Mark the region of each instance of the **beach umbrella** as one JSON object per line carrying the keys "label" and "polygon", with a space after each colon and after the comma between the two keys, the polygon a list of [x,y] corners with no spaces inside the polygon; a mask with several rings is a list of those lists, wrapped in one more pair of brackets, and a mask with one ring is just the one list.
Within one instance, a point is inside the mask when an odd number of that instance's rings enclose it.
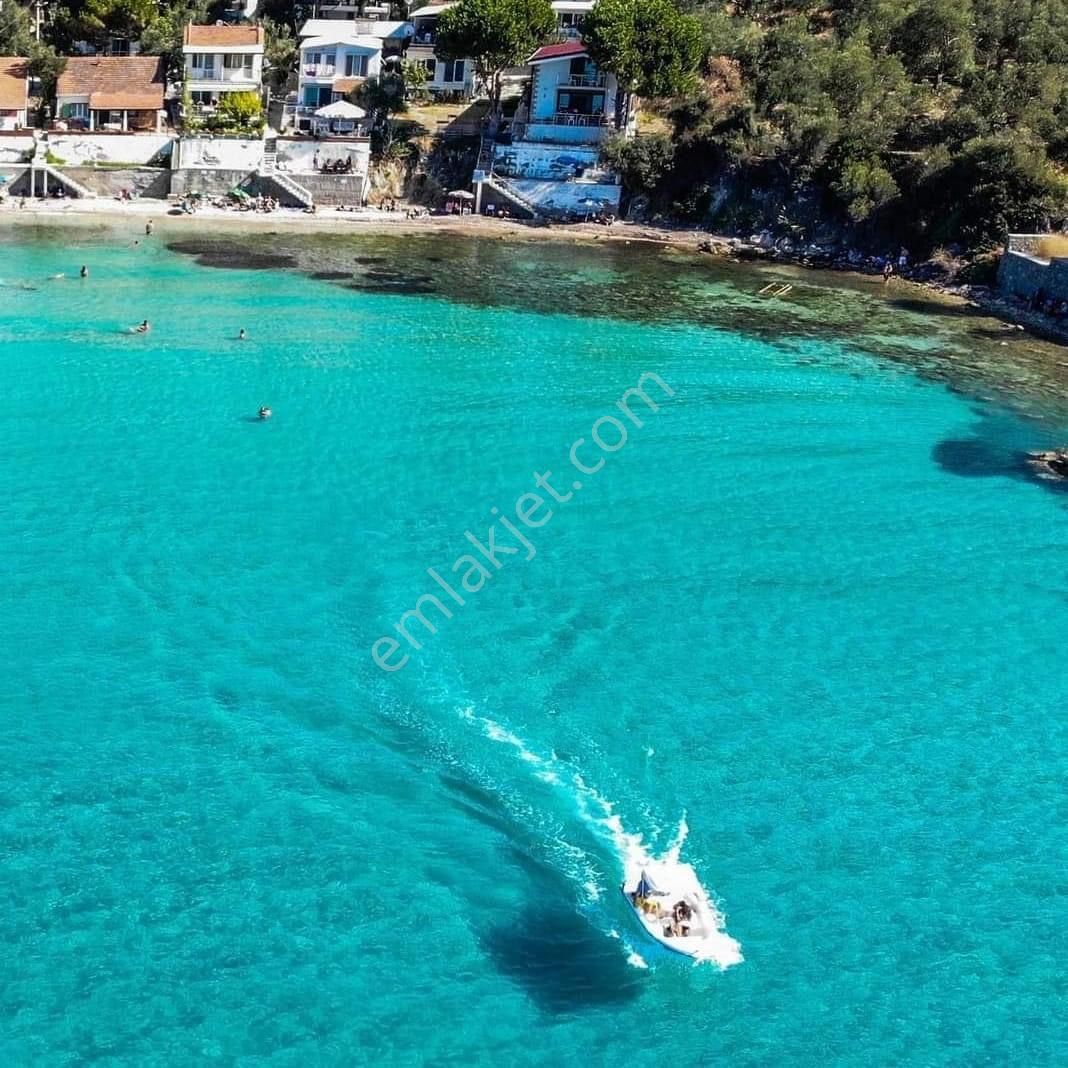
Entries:
{"label": "beach umbrella", "polygon": [[314,116],[329,119],[349,119],[354,120],[364,118],[366,114],[365,110],[345,100],[338,100],[331,104],[322,107],[315,111]]}
{"label": "beach umbrella", "polygon": [[466,190],[455,190],[447,193],[448,198],[468,201],[472,201],[476,198],[474,194]]}

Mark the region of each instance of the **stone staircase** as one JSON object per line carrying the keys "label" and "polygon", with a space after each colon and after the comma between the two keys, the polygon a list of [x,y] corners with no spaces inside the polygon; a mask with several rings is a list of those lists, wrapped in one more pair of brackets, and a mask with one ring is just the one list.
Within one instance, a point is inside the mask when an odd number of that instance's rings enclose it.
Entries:
{"label": "stone staircase", "polygon": [[52,165],[35,160],[30,164],[31,174],[31,183],[33,188],[37,187],[36,175],[41,174],[60,184],[69,192],[81,198],[94,198],[96,193],[75,179],[67,175]]}
{"label": "stone staircase", "polygon": [[496,195],[495,205],[501,200],[505,201],[510,212],[520,218],[540,218],[543,214],[538,206],[510,185],[507,180],[499,176],[486,173],[483,183],[484,187],[482,194],[482,206],[485,210],[488,195]]}
{"label": "stone staircase", "polygon": [[273,183],[291,199],[296,201],[301,207],[310,208],[314,206],[314,197],[312,192],[288,175],[273,169],[268,171],[265,166],[261,166],[257,173],[262,182]]}
{"label": "stone staircase", "polygon": [[274,173],[276,169],[277,149],[277,137],[272,138],[266,138],[264,142],[264,152],[262,166],[263,173],[269,174]]}

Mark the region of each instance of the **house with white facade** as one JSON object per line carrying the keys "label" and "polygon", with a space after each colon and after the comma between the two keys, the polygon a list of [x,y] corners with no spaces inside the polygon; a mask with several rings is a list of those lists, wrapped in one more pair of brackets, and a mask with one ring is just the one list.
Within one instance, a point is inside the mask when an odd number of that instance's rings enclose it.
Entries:
{"label": "house with white facade", "polygon": [[298,30],[298,42],[308,38],[324,36],[346,32],[351,36],[374,37],[382,42],[383,57],[400,54],[413,33],[413,26],[407,21],[370,18],[352,18],[344,19],[325,17],[317,17],[306,21]]}
{"label": "house with white facade", "polygon": [[0,131],[15,131],[26,127],[28,119],[28,91],[29,83],[28,62],[26,58],[0,56]]}
{"label": "house with white facade", "polygon": [[261,93],[265,37],[263,27],[248,25],[206,25],[188,24],[184,30],[182,50],[184,61],[185,87],[189,90],[194,107],[201,113],[210,113],[226,93],[241,92]]}
{"label": "house with white facade", "polygon": [[586,15],[590,13],[595,5],[596,0],[552,0],[551,6],[556,15],[557,23],[557,32],[562,38],[573,39],[581,39],[582,27]]}
{"label": "house with white facade", "polygon": [[315,112],[337,101],[344,99],[365,80],[381,74],[383,55],[382,39],[376,37],[350,34],[344,22],[333,22],[340,32],[305,38],[301,41],[296,102],[286,107],[286,124],[299,131],[309,131],[313,128]]}
{"label": "house with white facade", "polygon": [[538,48],[528,59],[531,76],[505,143],[494,145],[490,169],[475,172],[476,185],[481,208],[495,192],[535,215],[576,215],[618,211],[621,188],[617,177],[600,163],[601,144],[611,135],[634,133],[633,115],[613,73],[597,69],[580,37]]}
{"label": "house with white facade", "polygon": [[413,32],[406,55],[407,62],[424,67],[428,75],[427,89],[432,96],[454,95],[463,98],[468,98],[473,94],[475,86],[474,66],[470,59],[445,59],[436,53],[437,22],[441,13],[454,5],[446,2],[427,5],[414,10],[409,17],[413,27]]}

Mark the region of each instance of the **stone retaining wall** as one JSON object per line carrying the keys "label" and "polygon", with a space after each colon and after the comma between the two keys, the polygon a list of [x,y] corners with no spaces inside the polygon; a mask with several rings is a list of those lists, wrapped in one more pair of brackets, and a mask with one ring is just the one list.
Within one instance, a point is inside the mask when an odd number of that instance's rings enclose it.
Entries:
{"label": "stone retaining wall", "polygon": [[1010,248],[1001,257],[998,274],[998,286],[1002,292],[1028,300],[1040,289],[1044,290],[1045,296],[1055,300],[1068,300],[1068,258],[1058,258],[1048,261]]}
{"label": "stone retaining wall", "polygon": [[124,189],[139,197],[165,199],[170,192],[171,172],[165,169],[155,168],[103,169],[91,167],[66,167],[58,169],[101,197],[117,197]]}

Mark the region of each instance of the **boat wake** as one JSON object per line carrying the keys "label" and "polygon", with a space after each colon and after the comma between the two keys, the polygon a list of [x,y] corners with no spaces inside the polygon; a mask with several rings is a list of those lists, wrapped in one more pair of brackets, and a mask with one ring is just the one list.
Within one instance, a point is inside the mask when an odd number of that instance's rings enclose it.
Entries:
{"label": "boat wake", "polygon": [[[673,840],[665,851],[658,855],[652,854],[640,834],[627,830],[613,804],[554,754],[545,756],[534,751],[519,737],[492,719],[477,714],[471,706],[458,709],[461,719],[479,728],[488,739],[513,749],[520,760],[529,767],[535,778],[567,793],[582,819],[598,837],[612,845],[623,868],[622,880],[633,885],[643,869],[658,872],[665,884],[685,890],[694,890],[707,900],[715,930],[697,960],[717,965],[722,971],[743,961],[740,943],[727,933],[723,916],[712,903],[712,898],[702,886],[694,868],[681,860],[681,854],[689,829],[684,816],[680,821]],[[646,961],[625,939],[621,939],[628,952],[628,963],[637,968],[648,968]],[[588,878],[584,887],[592,902],[602,897],[604,888],[593,878]],[[622,938],[617,930],[609,930],[610,937]]]}

